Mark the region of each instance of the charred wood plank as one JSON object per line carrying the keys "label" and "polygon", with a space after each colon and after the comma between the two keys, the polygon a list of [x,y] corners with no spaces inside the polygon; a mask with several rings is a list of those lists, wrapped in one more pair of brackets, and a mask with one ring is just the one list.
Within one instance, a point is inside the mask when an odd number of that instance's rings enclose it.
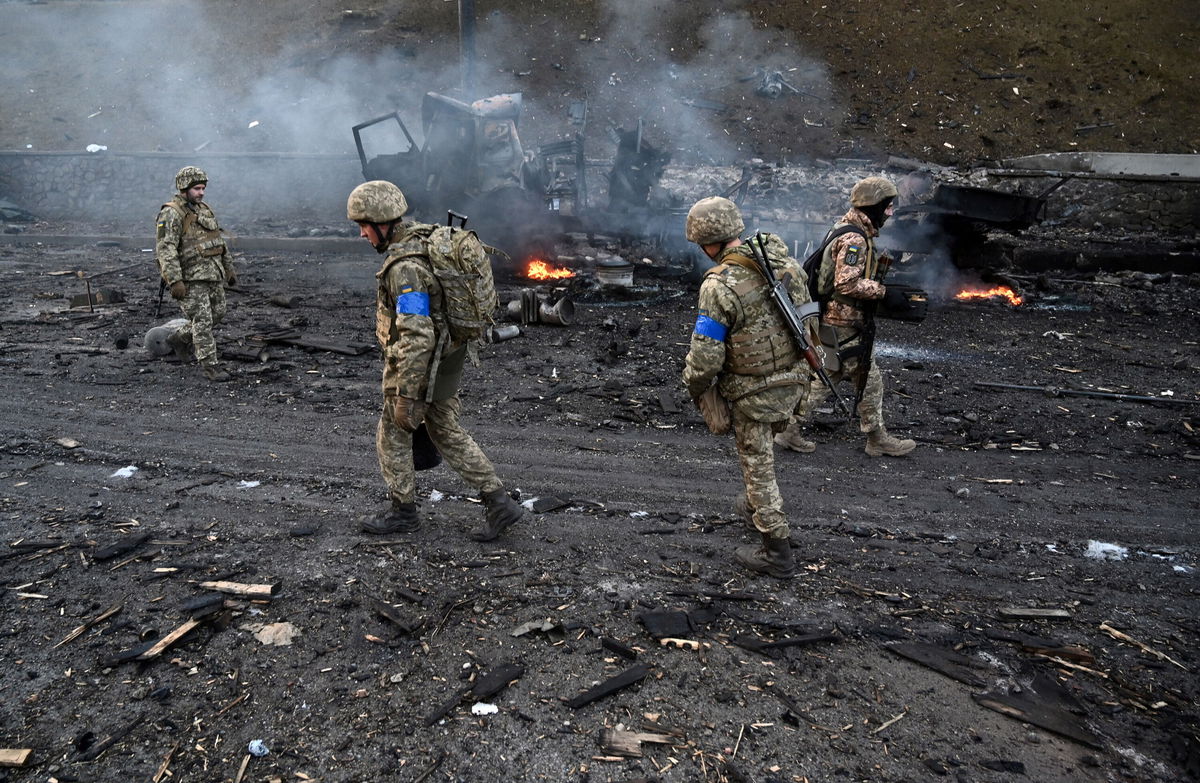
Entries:
{"label": "charred wood plank", "polygon": [[983,666],[973,660],[956,652],[927,643],[913,642],[911,643],[889,644],[882,646],[888,651],[926,667],[969,686],[981,688],[985,686],[983,679],[975,672]]}
{"label": "charred wood plank", "polygon": [[792,637],[787,637],[772,641],[767,641],[755,636],[743,635],[733,638],[734,643],[746,649],[757,652],[763,652],[791,647],[806,646],[823,642],[840,640],[838,635],[832,632],[819,632]]}
{"label": "charred wood plank", "polygon": [[98,548],[93,553],[93,559],[97,561],[105,561],[130,552],[139,547],[152,538],[152,533],[146,532],[124,537],[114,542]]}
{"label": "charred wood plank", "polygon": [[490,698],[498,693],[524,674],[526,668],[522,665],[514,662],[506,662],[494,666],[482,672],[476,680],[471,690],[471,697],[478,701]]}
{"label": "charred wood plank", "polygon": [[638,654],[636,650],[610,637],[603,637],[599,640],[603,648],[607,649],[628,660],[636,660]]}
{"label": "charred wood plank", "polygon": [[119,652],[111,658],[105,661],[104,666],[111,666],[121,663],[135,660],[139,661],[152,660],[181,640],[189,633],[201,624],[201,620],[189,619],[166,635],[157,640],[149,641],[141,645]]}
{"label": "charred wood plank", "polygon": [[374,611],[395,625],[405,634],[413,634],[425,625],[425,617],[406,618],[399,612],[397,608],[380,599],[371,598],[371,606]]}
{"label": "charred wood plank", "polygon": [[121,604],[115,604],[99,615],[85,622],[77,627],[59,642],[52,649],[56,649],[74,640],[92,628],[121,612],[123,608]]}
{"label": "charred wood plank", "polygon": [[138,715],[129,722],[119,727],[111,733],[89,746],[79,754],[79,759],[83,761],[91,761],[96,759],[140,725],[145,720],[145,713]]}
{"label": "charred wood plank", "polygon": [[471,691],[471,687],[463,688],[456,692],[423,718],[423,722],[426,727],[432,726],[454,710],[459,704],[464,696]]}
{"label": "charred wood plank", "polygon": [[644,679],[651,669],[645,664],[639,663],[599,684],[566,701],[566,705],[571,708],[576,709],[617,692]]}
{"label": "charred wood plank", "polygon": [[1092,748],[1103,749],[1102,740],[1082,724],[1078,718],[1063,708],[1045,701],[1036,693],[1031,690],[1026,690],[1019,694],[1002,694],[992,693],[972,694],[972,698],[982,706],[1025,723],[1042,728]]}

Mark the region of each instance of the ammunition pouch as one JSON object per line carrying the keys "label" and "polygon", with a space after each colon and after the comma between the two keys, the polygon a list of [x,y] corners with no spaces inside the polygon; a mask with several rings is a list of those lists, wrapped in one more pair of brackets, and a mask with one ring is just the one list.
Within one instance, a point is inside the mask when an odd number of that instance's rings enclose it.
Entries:
{"label": "ammunition pouch", "polygon": [[876,312],[877,317],[910,322],[920,322],[924,320],[927,314],[928,298],[926,291],[916,287],[899,284],[889,284]]}
{"label": "ammunition pouch", "polygon": [[790,333],[782,329],[769,328],[750,332],[739,332],[728,339],[729,346],[724,371],[740,375],[767,376],[790,368],[801,359]]}

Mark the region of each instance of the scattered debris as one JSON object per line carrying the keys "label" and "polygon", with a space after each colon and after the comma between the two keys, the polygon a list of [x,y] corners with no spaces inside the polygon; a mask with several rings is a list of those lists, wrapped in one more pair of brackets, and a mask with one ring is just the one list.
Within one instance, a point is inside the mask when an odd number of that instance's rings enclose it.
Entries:
{"label": "scattered debris", "polygon": [[1084,553],[1085,557],[1094,559],[1120,561],[1126,559],[1129,551],[1128,548],[1115,544],[1093,540],[1089,540],[1087,548]]}
{"label": "scattered debris", "polygon": [[644,679],[649,673],[650,667],[644,663],[639,663],[570,699],[565,701],[566,705],[573,709],[577,709],[621,690]]}
{"label": "scattered debris", "polygon": [[643,757],[641,743],[668,744],[680,744],[681,737],[669,734],[642,731],[638,732],[626,730],[619,725],[618,727],[602,729],[599,734],[599,744],[605,752],[613,755],[631,758],[638,758]]}
{"label": "scattered debris", "polygon": [[290,646],[295,638],[301,633],[293,624],[286,622],[280,622],[266,625],[247,625],[247,629],[252,631],[255,637],[260,643],[270,646]]}
{"label": "scattered debris", "polygon": [[32,753],[32,749],[14,749],[0,748],[0,767],[19,767],[23,766],[28,762],[29,758]]}
{"label": "scattered debris", "polygon": [[279,592],[281,585],[277,583],[273,584],[247,584],[224,581],[206,581],[199,584],[200,588],[251,598],[265,599],[273,597]]}

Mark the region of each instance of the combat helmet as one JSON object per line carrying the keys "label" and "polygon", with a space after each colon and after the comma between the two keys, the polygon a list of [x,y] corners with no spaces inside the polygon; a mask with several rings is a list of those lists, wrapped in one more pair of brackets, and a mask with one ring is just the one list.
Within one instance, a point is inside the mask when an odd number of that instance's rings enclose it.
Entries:
{"label": "combat helmet", "polygon": [[695,203],[689,211],[686,220],[685,234],[688,241],[701,245],[717,244],[739,237],[745,227],[740,211],[734,203],[726,198],[713,196],[703,199]]}
{"label": "combat helmet", "polygon": [[372,180],[359,185],[350,193],[347,203],[347,218],[353,221],[383,224],[398,220],[407,212],[408,207],[405,197],[399,188],[391,182],[380,180]]}
{"label": "combat helmet", "polygon": [[883,202],[888,199],[897,197],[898,193],[896,186],[888,179],[878,176],[872,176],[861,180],[853,186],[850,196],[851,206],[858,208],[872,206]]}
{"label": "combat helmet", "polygon": [[185,191],[195,185],[208,182],[208,178],[205,172],[197,166],[184,166],[175,176],[175,185],[177,190],[181,192]]}

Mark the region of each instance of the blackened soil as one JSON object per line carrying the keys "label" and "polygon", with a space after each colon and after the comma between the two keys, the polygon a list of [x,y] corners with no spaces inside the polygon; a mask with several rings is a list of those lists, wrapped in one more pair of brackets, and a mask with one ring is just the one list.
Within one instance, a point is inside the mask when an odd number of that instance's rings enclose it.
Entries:
{"label": "blackened soil", "polygon": [[[1197,293],[1183,278],[1062,281],[1021,305],[940,303],[923,325],[884,324],[881,349],[891,429],[920,441],[908,459],[868,459],[860,436],[824,413],[815,426],[816,454],[779,453],[778,470],[802,570],[787,584],[747,575],[730,557],[751,536],[727,511],[740,486],[731,439],[709,436],[676,382],[694,314],[695,283],[638,270],[638,283],[661,288],[639,304],[582,304],[572,327],[530,326],[522,337],[487,347],[464,384],[464,418],[511,488],[540,510],[493,545],[468,540],[481,508],[445,466],[421,476],[424,528],[412,535],[373,539],[357,532],[358,519],[384,506],[372,435],[379,402],[376,358],[274,346],[266,362],[237,362],[233,383],[209,385],[195,367],[146,356],[138,343],[154,319],[154,280],[137,252],[46,247],[0,249],[0,559],[0,747],[33,749],[27,766],[0,771],[6,781],[748,780],[1176,781],[1197,773],[1196,519],[1200,420],[1197,406],[975,388],[977,380],[1198,401]],[[219,341],[285,326],[347,343],[372,343],[374,254],[246,257],[241,281]],[[181,627],[208,579],[281,586],[271,601],[237,599],[152,661],[112,663],[113,656]],[[516,661],[524,673],[488,701],[498,712],[477,717],[469,692],[429,727],[425,720],[492,666]],[[600,644],[606,637],[633,648],[649,673],[637,684],[579,709],[563,702],[636,664]],[[637,618],[656,609],[691,613],[679,634],[700,649],[658,644]],[[78,268],[126,294],[126,304],[71,311],[65,297],[83,292]],[[625,760],[597,741],[602,729],[618,728],[669,735]],[[957,663],[960,682],[895,653],[901,643]],[[828,640],[755,652],[734,640],[790,638],[824,634]],[[281,622],[299,630],[290,646],[265,646],[252,631]],[[150,536],[131,552],[99,561],[99,546]],[[63,645],[61,639],[114,604],[121,612]],[[1009,712],[1056,727],[1039,729],[982,705],[1009,698]],[[1115,560],[1087,556],[1093,541],[1117,546]],[[302,297],[291,310],[269,304],[268,294]],[[1061,610],[1057,619],[1018,619],[1030,609]],[[112,734],[121,735],[96,760],[85,760]],[[375,601],[386,602],[399,622],[384,620]],[[270,754],[246,759],[256,738]],[[530,621],[550,629],[512,635]],[[509,300],[524,282],[502,281]]]}

